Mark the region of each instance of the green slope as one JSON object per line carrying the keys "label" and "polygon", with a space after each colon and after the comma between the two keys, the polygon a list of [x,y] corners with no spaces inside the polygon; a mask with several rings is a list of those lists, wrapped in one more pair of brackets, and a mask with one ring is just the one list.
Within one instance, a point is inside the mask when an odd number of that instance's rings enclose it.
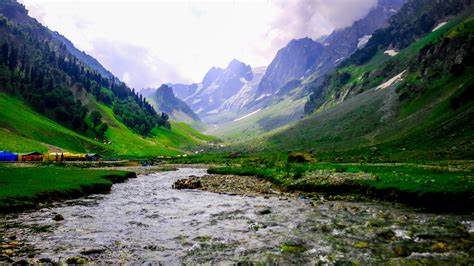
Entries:
{"label": "green slope", "polygon": [[101,112],[104,120],[109,126],[105,136],[112,144],[103,144],[73,131],[37,113],[21,101],[4,93],[0,93],[0,150],[9,150],[17,152],[25,152],[34,150],[43,152],[55,150],[65,150],[75,152],[98,152],[107,156],[130,157],[143,157],[163,155],[174,155],[183,153],[183,149],[204,142],[212,139],[180,123],[172,125],[172,129],[155,128],[151,136],[143,137],[128,128],[116,118],[110,108],[90,100],[88,105]]}
{"label": "green slope", "polygon": [[[359,66],[350,65],[338,71],[350,73],[351,78],[344,84],[337,83],[338,77],[334,76],[326,97],[317,111],[296,124],[281,128],[240,146],[253,150],[288,150],[299,149],[310,150],[322,157],[337,158],[395,160],[418,159],[474,159],[473,149],[474,129],[472,122],[474,115],[474,107],[472,93],[474,82],[472,62],[467,59],[463,73],[453,74],[445,69],[449,58],[461,53],[454,48],[471,49],[461,45],[473,43],[465,40],[472,40],[473,19],[462,17],[453,20],[441,29],[431,33],[404,49],[397,55],[393,57],[384,56],[382,50],[366,64]],[[397,82],[385,89],[375,88],[406,69],[402,82]],[[451,54],[443,52],[435,53],[452,47]],[[435,57],[430,61],[421,61],[429,57]],[[461,40],[456,36],[465,36]],[[370,74],[377,73],[377,78]]]}
{"label": "green slope", "polygon": [[217,136],[226,141],[234,142],[243,141],[256,137],[271,130],[293,122],[299,120],[303,114],[303,108],[308,98],[305,98],[286,97],[279,102],[262,109],[259,109],[253,113],[251,112],[245,116],[238,118],[233,121],[212,127],[210,126],[206,132],[208,134]]}

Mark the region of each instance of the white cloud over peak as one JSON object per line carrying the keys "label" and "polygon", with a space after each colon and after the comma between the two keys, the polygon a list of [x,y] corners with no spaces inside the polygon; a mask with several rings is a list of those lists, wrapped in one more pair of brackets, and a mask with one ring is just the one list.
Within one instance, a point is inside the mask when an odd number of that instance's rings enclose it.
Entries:
{"label": "white cloud over peak", "polygon": [[329,33],[336,28],[348,26],[355,20],[362,18],[378,0],[307,0],[292,1],[284,0],[264,0],[246,1],[232,0],[210,1],[163,1],[143,0],[139,1],[115,0],[83,1],[61,0],[21,0],[33,16],[45,25],[67,37],[80,49],[95,57],[109,70],[134,88],[155,87],[164,82],[179,82],[200,81],[209,68],[216,66],[225,67],[234,57],[253,66],[260,66],[269,64],[276,52],[292,39],[304,37],[316,38]]}

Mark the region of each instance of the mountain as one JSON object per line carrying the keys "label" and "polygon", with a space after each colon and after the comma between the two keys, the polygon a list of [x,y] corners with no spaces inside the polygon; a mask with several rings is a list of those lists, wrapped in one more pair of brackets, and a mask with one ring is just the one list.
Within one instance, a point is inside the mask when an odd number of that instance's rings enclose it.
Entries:
{"label": "mountain", "polygon": [[167,85],[171,87],[172,87],[174,94],[180,99],[185,99],[195,93],[198,87],[198,84],[194,83],[195,84],[165,84]]}
{"label": "mountain", "polygon": [[301,38],[303,39],[292,40],[283,48],[279,50],[269,66],[268,67],[258,87],[258,95],[269,94],[273,93],[287,83],[295,79],[299,79],[305,76],[307,70],[315,64],[321,56],[324,49],[323,45],[308,38]]}
{"label": "mountain", "polygon": [[[151,105],[141,96],[118,80],[104,76],[88,65],[97,60],[83,53],[79,59],[70,50],[73,45],[67,40],[58,40],[58,36],[29,16],[25,7],[13,0],[0,1],[0,95],[1,99],[0,122],[1,148],[19,152],[27,151],[33,148],[43,151],[48,150],[63,150],[81,152],[99,152],[109,156],[147,156],[161,154],[179,154],[183,145],[187,146],[209,139],[178,123],[176,129],[171,129],[166,115],[157,113]],[[69,49],[64,42],[71,44]]]}
{"label": "mountain", "polygon": [[366,16],[359,20],[354,22],[351,26],[341,29],[337,29],[324,39],[323,43],[326,48],[317,63],[312,66],[310,72],[314,73],[316,72],[320,77],[335,67],[336,65],[359,49],[363,48],[371,38],[373,33],[378,29],[382,28],[387,25],[389,18],[396,14],[406,0],[378,0],[377,5],[369,11],[369,12]]}
{"label": "mountain", "polygon": [[253,151],[265,151],[301,149],[311,151],[321,158],[358,161],[373,160],[429,160],[474,158],[473,140],[474,98],[473,94],[474,46],[474,4],[470,1],[409,0],[389,22],[388,26],[375,32],[366,45],[343,62],[316,87],[307,106],[307,117],[292,124],[272,131],[242,144]]}
{"label": "mountain", "polygon": [[190,108],[185,102],[175,97],[174,93],[172,88],[164,84],[157,89],[153,91],[155,92],[148,98],[152,101],[152,104],[158,112],[163,112],[169,114],[170,118],[176,121],[181,121],[189,123],[200,122],[199,118]]}
{"label": "mountain", "polygon": [[[248,90],[252,93],[246,93],[241,105],[238,112],[230,112],[224,108],[219,109],[218,116],[210,116],[205,121],[212,121],[215,125],[209,128],[208,132],[230,140],[253,137],[257,135],[294,122],[303,116],[306,99],[313,89],[321,83],[325,75],[332,70],[346,58],[356,51],[364,46],[364,42],[368,41],[375,30],[387,26],[388,19],[398,11],[404,0],[379,0],[377,4],[367,15],[350,26],[342,29],[337,29],[329,35],[315,41],[309,38],[293,40],[280,50],[270,64],[257,86],[257,90]],[[238,95],[233,97],[234,101]]]}
{"label": "mountain", "polygon": [[218,114],[219,110],[224,103],[237,94],[250,82],[253,80],[254,76],[251,66],[234,59],[228,65],[225,69],[214,67],[209,70],[204,77],[201,83],[188,85],[176,84],[170,84],[177,96],[186,102],[191,108],[195,112],[205,121],[206,121],[208,117]]}
{"label": "mountain", "polygon": [[117,79],[113,74],[104,67],[101,64],[101,63],[94,58],[83,51],[81,51],[75,47],[73,43],[59,33],[55,31],[51,33],[52,37],[65,45],[67,50],[78,59],[90,68],[95,71],[102,75],[104,77],[110,79]]}
{"label": "mountain", "polygon": [[[308,102],[305,107],[305,112],[310,113],[322,106],[330,99],[333,101],[341,101],[350,96],[359,93],[375,80],[376,81],[390,78],[404,70],[409,62],[404,60],[395,65],[389,65],[384,69],[375,69],[371,72],[365,72],[365,76],[359,80],[364,82],[353,82],[354,78],[350,71],[344,71],[351,65],[364,65],[372,59],[386,60],[392,56],[398,54],[400,50],[405,48],[423,36],[429,33],[439,24],[445,22],[452,16],[457,14],[462,11],[467,9],[471,2],[470,0],[456,1],[443,1],[437,2],[430,0],[411,0],[406,3],[400,11],[390,19],[390,25],[375,32],[363,49],[357,50],[351,57],[344,61],[338,69],[330,75],[321,80],[320,84],[314,84],[312,94]],[[346,88],[350,84],[351,88]]]}

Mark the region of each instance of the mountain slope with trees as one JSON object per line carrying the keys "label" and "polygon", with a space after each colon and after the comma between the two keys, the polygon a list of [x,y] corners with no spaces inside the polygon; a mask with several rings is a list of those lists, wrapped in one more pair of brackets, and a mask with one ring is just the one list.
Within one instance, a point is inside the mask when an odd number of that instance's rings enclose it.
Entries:
{"label": "mountain slope with trees", "polygon": [[153,90],[152,94],[147,97],[158,112],[162,112],[168,114],[172,120],[185,122],[189,124],[197,124],[201,122],[200,119],[191,109],[185,102],[175,97],[174,93],[172,88],[164,84],[155,90]]}
{"label": "mountain slope with trees", "polygon": [[103,76],[89,67],[69,52],[65,45],[54,38],[49,30],[27,15],[26,9],[15,1],[7,0],[0,3],[0,23],[1,77],[3,86],[2,91],[19,96],[33,106],[35,110],[68,127],[87,134],[89,129],[86,122],[86,118],[89,112],[76,96],[77,92],[85,91],[95,96],[97,100],[113,108],[116,115],[130,128],[143,135],[148,134],[155,125],[168,126],[166,119],[156,113],[154,109],[140,96],[124,84]]}
{"label": "mountain slope with trees", "polygon": [[[383,36],[394,36],[390,42],[386,40],[381,44],[376,37],[367,47],[357,52],[326,78],[325,82],[316,89],[307,105],[309,115],[301,121],[270,133],[251,142],[263,150],[276,148],[281,150],[302,149],[312,151],[322,157],[359,160],[454,159],[473,158],[472,149],[473,128],[472,123],[474,111],[472,88],[474,84],[473,74],[474,24],[472,1],[441,1],[411,0],[391,22],[390,26],[374,35]],[[397,49],[395,54],[385,53],[390,48]],[[361,62],[361,54],[372,55]],[[391,32],[387,35],[380,33],[386,30]],[[371,50],[373,46],[377,47],[375,54]],[[431,21],[426,25],[428,17]],[[394,25],[406,25],[400,27]]]}
{"label": "mountain slope with trees", "polygon": [[[100,151],[110,155],[129,156],[138,156],[179,153],[182,145],[177,141],[170,146],[160,143],[159,137],[156,133],[157,127],[167,131],[167,138],[189,133],[185,131],[178,132],[171,129],[167,114],[162,113],[158,114],[142,95],[136,93],[119,80],[102,75],[88,65],[98,61],[83,53],[81,58],[77,58],[64,43],[58,40],[58,36],[29,16],[26,9],[15,1],[7,0],[0,2],[0,91],[5,102],[16,102],[19,107],[2,105],[0,116],[3,122],[0,126],[3,135],[8,137],[11,142],[19,144],[10,148],[16,152],[27,151],[27,148],[36,147],[40,150],[49,147],[54,150],[91,151]],[[25,125],[16,124],[10,113],[25,112]],[[190,137],[186,139],[192,141],[181,144],[186,145],[202,141],[201,137]],[[20,142],[12,140],[17,138],[31,144],[25,146]],[[6,149],[10,145],[6,142],[2,148]],[[101,142],[108,142],[110,146],[104,146]],[[62,132],[56,135],[47,132]]]}

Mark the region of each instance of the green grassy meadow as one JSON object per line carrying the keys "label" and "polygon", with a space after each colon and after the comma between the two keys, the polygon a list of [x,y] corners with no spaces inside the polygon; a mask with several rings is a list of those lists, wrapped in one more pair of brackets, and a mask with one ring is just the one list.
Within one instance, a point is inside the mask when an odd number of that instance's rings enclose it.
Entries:
{"label": "green grassy meadow", "polygon": [[38,202],[46,202],[53,199],[70,198],[88,194],[92,192],[100,193],[108,191],[114,182],[123,180],[130,176],[131,173],[126,171],[68,168],[47,166],[45,167],[21,167],[19,168],[0,166],[0,182],[1,186],[0,193],[0,209],[4,211],[8,211],[36,206]]}
{"label": "green grassy meadow", "polygon": [[430,209],[454,211],[458,209],[465,211],[472,208],[466,206],[465,201],[474,199],[474,165],[471,161],[449,162],[445,164],[439,162],[422,164],[408,163],[391,164],[387,163],[378,164],[374,163],[327,163],[322,162],[306,163],[290,163],[281,158],[269,157],[265,159],[254,157],[238,159],[235,164],[229,163],[225,166],[209,168],[208,172],[212,174],[227,174],[243,176],[254,176],[271,181],[285,190],[307,192],[316,192],[331,195],[359,195],[402,202]]}

